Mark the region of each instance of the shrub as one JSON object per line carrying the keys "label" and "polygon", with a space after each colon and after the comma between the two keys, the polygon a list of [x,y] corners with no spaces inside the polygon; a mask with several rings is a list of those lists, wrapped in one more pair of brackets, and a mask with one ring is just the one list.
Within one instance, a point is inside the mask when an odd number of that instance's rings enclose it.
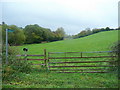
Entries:
{"label": "shrub", "polygon": [[30,73],[32,69],[31,67],[31,63],[30,63],[25,60],[17,60],[16,54],[19,53],[17,51],[19,50],[13,49],[10,47],[9,46],[8,59],[9,63],[7,65],[5,61],[6,60],[5,51],[5,44],[2,49],[3,49],[2,52],[2,67],[3,65],[2,72],[3,73],[2,76],[3,80],[8,80],[8,79],[16,77],[16,74],[21,73]]}
{"label": "shrub", "polygon": [[112,67],[113,72],[114,71],[118,71],[118,74],[119,76],[118,76],[120,80],[120,72],[119,67],[120,69],[120,57],[119,59],[120,55],[120,41],[119,41],[115,43],[114,44],[111,48],[113,52],[110,53],[111,56],[117,56],[115,57],[110,58],[116,62],[110,62],[110,65],[114,65],[118,67]]}

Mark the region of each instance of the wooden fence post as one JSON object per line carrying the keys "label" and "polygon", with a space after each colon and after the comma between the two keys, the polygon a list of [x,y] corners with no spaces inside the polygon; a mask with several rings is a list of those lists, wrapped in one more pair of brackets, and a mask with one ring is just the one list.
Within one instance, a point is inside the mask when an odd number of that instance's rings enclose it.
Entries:
{"label": "wooden fence post", "polygon": [[27,55],[28,57],[27,53],[26,51],[24,55],[26,57],[24,57],[26,61],[27,59]]}
{"label": "wooden fence post", "polygon": [[48,66],[47,67],[49,71],[50,69],[49,65],[50,67],[49,62],[49,51],[48,54],[48,61],[47,59],[48,63]]}
{"label": "wooden fence post", "polygon": [[44,62],[46,67],[47,65],[45,64],[47,64],[46,60],[47,62],[46,55],[46,49],[44,49],[44,57],[45,61]]}
{"label": "wooden fence post", "polygon": [[82,57],[82,51],[81,53],[81,59]]}

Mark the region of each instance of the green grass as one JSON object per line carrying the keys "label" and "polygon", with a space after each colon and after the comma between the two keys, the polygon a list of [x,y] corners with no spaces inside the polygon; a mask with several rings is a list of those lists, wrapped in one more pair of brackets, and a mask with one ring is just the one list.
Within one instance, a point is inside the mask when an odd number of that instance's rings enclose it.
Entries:
{"label": "green grass", "polygon": [[[18,73],[17,76],[19,78],[13,78],[9,81],[3,81],[3,88],[13,88],[11,87],[18,88],[117,88],[118,86],[118,81],[117,74],[115,73],[104,73],[100,74],[94,73],[63,73],[47,72],[47,71],[42,69],[42,67],[38,66],[32,72],[28,74],[22,73]],[[43,54],[43,49],[46,49],[48,53],[49,52],[71,52],[92,51],[107,51],[111,50],[110,48],[114,43],[114,42],[118,41],[118,31],[105,31],[107,32],[102,32],[92,35],[82,38],[76,39],[59,41],[47,43],[39,44],[32,44],[20,46],[17,46],[18,50],[19,49],[20,54],[24,54],[23,53],[22,49],[25,47],[29,49],[28,54]],[[41,63],[38,61],[34,61],[34,63]],[[12,47],[12,48],[16,48],[16,47]],[[88,59],[91,60],[93,59]],[[97,58],[96,60],[98,60]]]}
{"label": "green grass", "polygon": [[[116,31],[108,31],[102,32],[95,34],[85,37],[76,39],[67,40],[52,42],[48,43],[36,44],[32,44],[20,46],[17,46],[17,47],[19,50],[21,54],[25,54],[24,53],[22,49],[25,47],[29,49],[28,54],[43,54],[44,49],[46,49],[48,53],[49,52],[80,52],[84,51],[82,52],[89,51],[108,51],[112,49],[110,47],[115,43],[113,42],[117,42],[118,40],[118,30],[114,30]],[[35,64],[38,63],[42,63],[39,61],[31,61],[35,63]],[[60,54],[58,55],[57,53],[57,56],[65,56],[65,54]],[[92,53],[92,55],[97,55],[93,53]],[[73,54],[75,55],[73,56],[77,56],[77,54]],[[72,55],[70,54],[68,54],[71,55],[72,57],[73,53]],[[86,55],[85,53],[84,56]],[[88,55],[90,55],[89,53]],[[54,56],[56,56],[55,54]],[[31,56],[30,58],[32,58]],[[37,58],[36,56],[35,58]]]}
{"label": "green grass", "polygon": [[10,88],[14,87],[15,88],[116,88],[118,87],[117,78],[116,79],[115,75],[111,74],[83,74],[73,73],[69,74],[65,73],[66,74],[62,73],[48,73],[42,72],[38,71],[40,72],[36,72],[28,74],[24,74],[23,72],[21,75],[20,73],[21,77],[19,80],[15,79],[12,80],[6,83],[6,81],[3,85],[3,89],[5,87]]}
{"label": "green grass", "polygon": [[36,44],[32,44],[20,46],[18,46],[20,53],[23,53],[22,49],[25,47],[29,49],[28,54],[41,54],[43,53],[43,49],[46,49],[48,53],[49,52],[67,52],[71,51],[75,52],[88,51],[106,51],[110,50],[110,48],[113,44],[114,42],[118,41],[118,30],[114,31],[108,31],[102,32],[95,34],[85,37],[76,39],[67,40],[52,42],[48,43]]}

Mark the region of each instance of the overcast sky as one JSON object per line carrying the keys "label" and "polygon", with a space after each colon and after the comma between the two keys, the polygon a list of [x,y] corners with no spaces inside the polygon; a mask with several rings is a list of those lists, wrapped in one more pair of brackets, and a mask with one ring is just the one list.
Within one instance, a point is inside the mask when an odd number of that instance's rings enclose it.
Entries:
{"label": "overcast sky", "polygon": [[79,33],[81,30],[85,30],[85,28],[89,28],[88,27],[92,29],[95,28],[100,28],[104,27],[117,28],[118,26],[118,1],[120,0],[2,0],[0,3],[1,6],[2,4],[2,17],[0,17],[0,20],[4,21],[5,23],[9,25],[13,24],[18,26],[20,27],[24,27],[27,25],[33,24],[37,24],[42,27],[49,28],[52,30],[56,30],[59,27],[63,27],[66,33],[71,35]]}

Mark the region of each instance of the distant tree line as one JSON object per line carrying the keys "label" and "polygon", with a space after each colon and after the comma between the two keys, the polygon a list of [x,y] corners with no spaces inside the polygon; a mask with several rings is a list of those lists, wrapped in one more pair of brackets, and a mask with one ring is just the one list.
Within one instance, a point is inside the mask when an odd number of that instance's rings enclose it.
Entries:
{"label": "distant tree line", "polygon": [[74,39],[77,38],[79,38],[87,36],[100,32],[107,31],[116,30],[120,30],[120,27],[115,29],[111,29],[108,27],[104,28],[98,29],[97,28],[90,30],[90,28],[86,28],[86,30],[82,30],[81,32],[77,34],[72,36]]}
{"label": "distant tree line", "polygon": [[74,39],[83,37],[87,36],[100,32],[107,31],[116,30],[120,30],[120,27],[115,29],[110,29],[109,27],[97,29],[98,28],[95,28],[91,30],[89,29],[91,28],[85,28],[87,29],[83,30],[79,33],[75,35],[66,35],[64,30],[65,29],[61,27],[57,28],[57,30],[56,31],[52,31],[48,28],[44,28],[36,24],[32,25],[26,25],[24,28],[16,26],[17,25],[8,25],[4,23],[6,22],[2,22],[2,24],[0,24],[0,27],[2,27],[2,37],[3,43],[5,43],[6,37],[6,32],[5,34],[6,30],[5,32],[6,29],[11,29],[15,31],[11,33],[12,32],[8,32],[8,41],[10,45],[15,45],[30,44],[38,43],[49,42],[57,41],[65,39]]}
{"label": "distant tree line", "polygon": [[0,26],[1,28],[2,26],[2,35],[3,43],[5,43],[6,35],[5,30],[8,29],[14,30],[14,32],[8,32],[8,41],[10,45],[15,45],[30,44],[39,43],[46,42],[50,42],[62,40],[64,39],[65,33],[64,28],[61,27],[59,28],[55,31],[51,31],[50,29],[46,28],[44,28],[36,24],[32,25],[28,25],[24,27],[26,28],[19,27],[15,25],[8,25],[3,22]]}

